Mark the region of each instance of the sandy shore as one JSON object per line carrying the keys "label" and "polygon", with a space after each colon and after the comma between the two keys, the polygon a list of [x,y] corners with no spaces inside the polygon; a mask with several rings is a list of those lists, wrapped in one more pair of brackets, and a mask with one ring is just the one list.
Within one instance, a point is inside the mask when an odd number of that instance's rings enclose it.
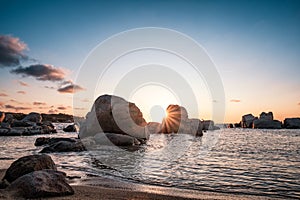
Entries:
{"label": "sandy shore", "polygon": [[[102,199],[109,200],[107,199],[116,200],[126,199],[135,200],[147,199],[164,200],[169,200],[173,199],[177,200],[186,199],[225,200],[223,199],[244,200],[256,199],[259,200],[272,199],[266,197],[231,194],[223,193],[205,192],[190,190],[171,188],[155,186],[139,184],[123,182],[110,179],[106,178],[96,177],[87,179],[81,182],[81,185],[73,185],[71,184],[76,194],[69,196],[49,198],[44,199],[61,199],[65,200],[82,199]],[[0,199],[10,199],[10,194],[6,193],[5,190],[0,190]],[[2,179],[6,171],[0,168],[0,178]]]}

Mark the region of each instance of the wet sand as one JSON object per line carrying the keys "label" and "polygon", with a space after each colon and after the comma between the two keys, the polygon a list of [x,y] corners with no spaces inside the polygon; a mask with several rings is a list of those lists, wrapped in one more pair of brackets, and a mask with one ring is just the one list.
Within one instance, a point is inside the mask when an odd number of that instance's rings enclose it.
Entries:
{"label": "wet sand", "polygon": [[[138,200],[142,199],[169,200],[173,199],[175,200],[190,199],[221,200],[230,199],[239,200],[237,199],[245,200],[256,199],[260,200],[271,199],[266,197],[232,194],[223,193],[205,192],[190,190],[171,188],[131,183],[120,181],[113,180],[108,178],[100,177],[92,177],[80,182],[80,185],[72,185],[76,182],[72,181],[70,183],[76,193],[73,195],[60,197],[46,198],[44,199],[61,199],[65,200],[82,199],[104,199],[119,200],[123,199]],[[5,190],[0,190],[0,199],[11,199],[10,194],[6,193]],[[0,168],[0,178],[2,179],[6,171]]]}

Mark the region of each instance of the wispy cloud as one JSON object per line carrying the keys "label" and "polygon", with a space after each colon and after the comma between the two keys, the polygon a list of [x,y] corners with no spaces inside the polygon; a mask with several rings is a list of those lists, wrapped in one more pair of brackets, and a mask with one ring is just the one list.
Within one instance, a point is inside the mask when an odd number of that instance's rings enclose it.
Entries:
{"label": "wispy cloud", "polygon": [[23,52],[23,51],[27,49],[27,45],[18,38],[7,35],[0,35],[0,67],[9,67],[16,66],[20,64],[21,60],[24,60],[28,58]]}
{"label": "wispy cloud", "polygon": [[54,109],[50,109],[48,112],[48,114],[53,114],[58,113],[58,110]]}
{"label": "wispy cloud", "polygon": [[5,93],[0,93],[0,96],[2,97],[6,97],[9,96]]}
{"label": "wispy cloud", "polygon": [[16,106],[8,104],[3,106],[5,107],[3,108],[10,109],[14,110],[18,112],[19,111],[25,110],[29,110],[32,108],[28,107]]}
{"label": "wispy cloud", "polygon": [[50,89],[58,89],[52,86],[44,86],[45,88]]}
{"label": "wispy cloud", "polygon": [[25,77],[27,76],[31,76],[41,81],[63,81],[65,76],[65,73],[63,69],[62,68],[54,67],[53,65],[43,64],[34,64],[36,65],[31,65],[27,67],[19,67],[15,69],[11,70],[11,73],[18,74],[20,74]]}
{"label": "wispy cloud", "polygon": [[45,102],[33,102],[33,105],[38,106],[47,105]]}
{"label": "wispy cloud", "polygon": [[17,79],[17,83],[21,85],[21,86],[28,87],[30,87],[28,86],[30,85],[25,82],[18,80]]}
{"label": "wispy cloud", "polygon": [[85,108],[75,107],[74,110],[85,110]]}
{"label": "wispy cloud", "polygon": [[71,81],[65,81],[57,91],[61,93],[75,93],[80,91],[85,90],[84,88],[80,86],[75,84]]}
{"label": "wispy cloud", "polygon": [[240,103],[242,101],[238,99],[231,99],[230,102],[236,103]]}
{"label": "wispy cloud", "polygon": [[26,92],[24,91],[17,91],[18,94],[26,94]]}
{"label": "wispy cloud", "polygon": [[68,108],[64,106],[60,106],[56,108],[59,110],[67,110]]}

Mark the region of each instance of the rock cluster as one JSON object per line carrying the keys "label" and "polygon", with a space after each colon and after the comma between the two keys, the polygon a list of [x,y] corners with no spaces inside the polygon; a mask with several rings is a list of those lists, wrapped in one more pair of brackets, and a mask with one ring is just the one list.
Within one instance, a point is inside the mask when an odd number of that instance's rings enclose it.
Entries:
{"label": "rock cluster", "polygon": [[13,198],[43,198],[47,197],[69,195],[74,194],[72,187],[67,183],[66,178],[66,173],[57,171],[55,164],[50,156],[42,154],[43,155],[32,155],[23,157],[13,162],[7,170],[5,175],[0,184],[0,188],[10,192],[13,196]]}
{"label": "rock cluster", "polygon": [[0,131],[0,136],[25,136],[41,134],[47,134],[56,133],[56,129],[52,123],[48,121],[42,122],[42,118],[41,114],[33,112],[23,118],[22,120],[18,120],[13,117],[13,115],[9,114],[5,115],[3,112],[2,115],[1,115],[3,119],[1,120]]}
{"label": "rock cluster", "polygon": [[242,116],[241,126],[244,128],[249,128],[266,129],[281,129],[283,126],[281,122],[277,120],[274,120],[273,113],[271,112],[265,113],[267,112],[262,112],[259,117],[255,117],[251,114],[249,114]]}

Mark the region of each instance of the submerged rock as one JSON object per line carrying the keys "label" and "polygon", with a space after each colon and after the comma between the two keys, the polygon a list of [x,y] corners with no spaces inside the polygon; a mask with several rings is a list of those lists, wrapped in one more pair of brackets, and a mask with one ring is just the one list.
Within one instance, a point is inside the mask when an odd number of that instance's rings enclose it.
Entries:
{"label": "submerged rock", "polygon": [[284,127],[288,129],[300,129],[300,118],[286,118],[284,121]]}
{"label": "submerged rock", "polygon": [[141,111],[134,103],[128,102],[122,98],[116,96],[110,95],[102,95],[96,99],[90,112],[86,115],[86,120],[81,126],[79,136],[81,138],[92,136],[98,133],[102,132],[109,133],[113,133],[131,136],[140,140],[147,140],[149,137],[149,133],[146,127],[147,124],[145,120]]}
{"label": "submerged rock", "polygon": [[75,193],[71,186],[67,183],[66,178],[66,174],[55,170],[51,170],[47,169],[49,170],[44,170],[36,171],[29,173],[20,177],[11,184],[7,189],[8,191],[12,192],[14,197],[33,198],[41,198],[58,196],[71,195]]}
{"label": "submerged rock", "polygon": [[35,155],[25,156],[20,158],[12,163],[11,165],[6,171],[5,175],[3,179],[4,180],[8,181],[10,183],[17,179],[18,178],[26,174],[31,172],[40,170],[47,169],[57,170],[55,164],[51,158],[50,156],[43,154],[41,155]]}

